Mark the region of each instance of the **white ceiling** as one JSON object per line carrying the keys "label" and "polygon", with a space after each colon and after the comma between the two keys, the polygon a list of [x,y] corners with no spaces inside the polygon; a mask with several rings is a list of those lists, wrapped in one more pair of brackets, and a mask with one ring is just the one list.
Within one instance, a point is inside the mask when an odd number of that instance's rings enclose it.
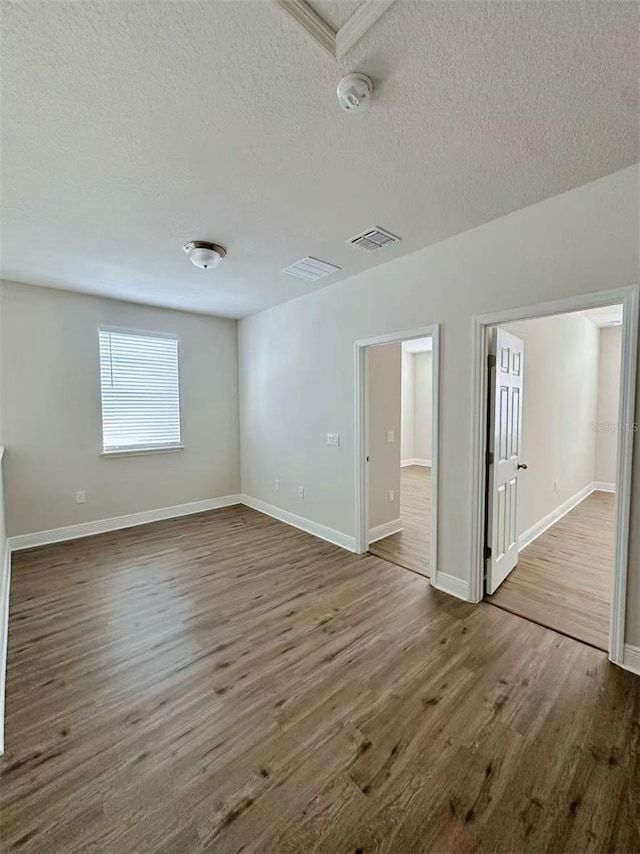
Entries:
{"label": "white ceiling", "polygon": [[615,325],[621,325],[623,317],[623,305],[613,305],[589,310],[582,313],[600,327]]}
{"label": "white ceiling", "polygon": [[[321,50],[276,4],[268,2],[38,2],[2,3],[2,275],[7,278],[237,318],[295,297],[626,166],[638,161],[638,7],[636,3],[436,2],[397,0],[339,63]],[[349,116],[338,109],[334,85],[342,74],[356,69],[373,76],[377,88],[366,112]],[[227,246],[228,256],[216,271],[202,271],[190,265],[181,248],[190,239],[213,240]],[[301,281],[279,271],[308,254],[337,265],[342,271],[316,283]],[[402,242],[372,255],[344,244],[346,239],[376,224],[402,237]],[[358,2],[317,0],[316,7],[337,28],[357,8]]]}
{"label": "white ceiling", "polygon": [[405,352],[414,353],[430,352],[433,348],[433,340],[430,336],[425,338],[413,339],[402,342],[402,347]]}

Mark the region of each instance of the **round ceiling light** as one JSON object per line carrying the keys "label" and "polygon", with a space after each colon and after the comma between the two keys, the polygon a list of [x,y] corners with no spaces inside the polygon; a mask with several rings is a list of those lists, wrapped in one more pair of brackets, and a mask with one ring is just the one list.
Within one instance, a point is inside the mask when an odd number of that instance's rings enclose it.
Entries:
{"label": "round ceiling light", "polygon": [[191,241],[182,246],[185,252],[193,264],[198,267],[204,269],[210,269],[216,267],[219,263],[221,259],[225,257],[227,251],[221,246],[214,243],[202,241]]}

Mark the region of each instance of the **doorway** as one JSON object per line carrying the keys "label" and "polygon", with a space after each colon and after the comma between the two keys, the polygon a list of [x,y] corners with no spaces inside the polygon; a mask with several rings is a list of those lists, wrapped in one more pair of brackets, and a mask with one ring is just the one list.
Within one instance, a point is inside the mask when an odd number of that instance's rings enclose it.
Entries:
{"label": "doorway", "polygon": [[[481,599],[607,651],[612,661],[623,663],[627,549],[634,408],[638,288],[595,295],[478,318],[475,323],[474,372],[474,538],[476,559],[474,601]],[[480,358],[485,370],[478,371]]]}
{"label": "doorway", "polygon": [[390,562],[429,578],[434,585],[437,577],[438,390],[439,330],[437,325],[356,342],[356,533],[358,553],[370,552]]}

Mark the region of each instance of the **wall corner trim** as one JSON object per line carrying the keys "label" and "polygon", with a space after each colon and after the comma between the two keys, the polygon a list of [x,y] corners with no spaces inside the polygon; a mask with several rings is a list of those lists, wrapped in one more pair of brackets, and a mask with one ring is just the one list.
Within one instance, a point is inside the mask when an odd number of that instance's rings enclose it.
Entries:
{"label": "wall corner trim", "polygon": [[146,511],[49,530],[8,537],[8,544],[11,552],[70,540],[154,522],[198,513],[242,503],[242,496],[236,494],[182,504],[169,507]]}
{"label": "wall corner trim", "polygon": [[616,491],[616,487],[615,483],[603,482],[594,481],[592,485],[592,491],[602,491],[606,492],[615,493]]}
{"label": "wall corner trim", "polygon": [[625,644],[622,665],[623,668],[640,676],[640,647],[627,644]]}
{"label": "wall corner trim", "polygon": [[379,540],[400,532],[403,529],[402,520],[399,518],[383,524],[370,529],[368,533],[369,537],[369,544],[373,543]]}
{"label": "wall corner trim", "polygon": [[431,582],[432,586],[438,590],[465,601],[470,601],[469,594],[469,584],[468,580],[459,578],[440,571],[435,574],[435,579],[432,575]]}
{"label": "wall corner trim", "polygon": [[11,554],[7,540],[0,568],[0,755],[4,754],[5,689],[6,685],[6,676],[8,644],[9,600],[11,563]]}
{"label": "wall corner trim", "polygon": [[242,495],[239,502],[252,509],[292,526],[351,552],[356,552],[356,542],[354,537],[310,520],[255,498],[246,495]]}

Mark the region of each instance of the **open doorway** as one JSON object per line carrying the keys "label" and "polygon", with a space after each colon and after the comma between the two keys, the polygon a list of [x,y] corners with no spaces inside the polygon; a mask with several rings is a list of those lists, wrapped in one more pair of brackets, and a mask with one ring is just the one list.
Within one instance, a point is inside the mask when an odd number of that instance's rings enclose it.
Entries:
{"label": "open doorway", "polygon": [[438,413],[438,326],[356,342],[356,365],[357,509],[358,552],[368,551],[390,562],[429,578],[435,584],[437,546],[436,541]]}
{"label": "open doorway", "polygon": [[379,346],[368,351],[369,425],[369,552],[428,578],[429,574],[431,537],[432,393],[432,337],[427,337]]}
{"label": "open doorway", "polygon": [[[623,292],[621,301],[607,305],[602,294],[566,303],[554,314],[553,306],[524,309],[510,317],[479,319],[480,344],[486,361],[483,394],[482,469],[481,573],[478,598],[609,652],[612,660],[622,663],[632,441],[637,323],[637,290]],[[477,511],[479,495],[473,493]]]}

